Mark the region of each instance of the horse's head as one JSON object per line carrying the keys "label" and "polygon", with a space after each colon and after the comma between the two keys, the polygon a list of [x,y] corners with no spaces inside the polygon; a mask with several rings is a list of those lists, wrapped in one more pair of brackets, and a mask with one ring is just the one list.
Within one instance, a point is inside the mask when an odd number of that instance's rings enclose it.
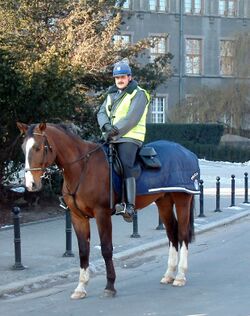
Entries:
{"label": "horse's head", "polygon": [[35,125],[28,126],[27,124],[17,122],[17,126],[21,132],[25,136],[22,147],[23,151],[25,155],[25,185],[28,191],[34,192],[35,191],[39,191],[42,187],[42,178],[45,173],[47,168],[52,165],[55,159],[56,155],[48,139],[46,132],[46,123],[42,123]]}

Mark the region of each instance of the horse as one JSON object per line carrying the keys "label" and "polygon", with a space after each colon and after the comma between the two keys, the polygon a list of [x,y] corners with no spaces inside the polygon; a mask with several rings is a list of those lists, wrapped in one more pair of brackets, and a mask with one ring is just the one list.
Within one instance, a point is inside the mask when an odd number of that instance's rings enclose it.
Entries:
{"label": "horse", "polygon": [[[29,125],[17,121],[17,126],[24,137],[22,147],[25,157],[25,185],[28,191],[35,192],[42,188],[42,178],[48,167],[55,163],[63,173],[63,180],[62,193],[65,201],[70,211],[73,227],[77,237],[80,263],[79,282],[71,296],[72,299],[81,299],[87,296],[86,286],[90,277],[89,264],[90,242],[90,219],[95,217],[100,240],[101,252],[106,266],[106,286],[104,290],[104,296],[112,297],[116,295],[115,283],[116,275],[112,257],[113,253],[112,236],[112,224],[111,217],[114,211],[110,208],[109,179],[109,165],[102,144],[84,140],[61,124],[41,123]],[[194,192],[190,191],[183,192],[176,188],[173,192],[153,190],[146,195],[136,195],[136,211],[140,210],[154,202],[157,206],[160,218],[165,227],[169,243],[169,253],[166,271],[159,283],[170,284],[174,286],[184,286],[186,282],[186,275],[188,264],[188,247],[194,236]],[[118,195],[114,191],[114,201],[118,203]],[[182,165],[186,165],[186,158],[182,158]],[[199,172],[198,161],[197,166]]]}

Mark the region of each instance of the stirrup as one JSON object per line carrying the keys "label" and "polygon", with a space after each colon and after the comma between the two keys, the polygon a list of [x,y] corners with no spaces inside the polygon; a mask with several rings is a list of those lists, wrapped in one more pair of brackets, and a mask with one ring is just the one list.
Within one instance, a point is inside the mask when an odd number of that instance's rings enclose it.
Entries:
{"label": "stirrup", "polygon": [[66,205],[64,200],[62,196],[59,196],[59,202],[60,202],[59,206],[66,210],[67,208],[68,210],[68,206]]}
{"label": "stirrup", "polygon": [[127,211],[127,207],[126,203],[122,202],[123,203],[117,204],[115,205],[116,215],[122,215],[124,220],[129,223],[133,222],[134,214],[135,210],[134,209],[132,213],[130,213]]}
{"label": "stirrup", "polygon": [[126,213],[126,204],[127,203],[123,202],[119,204],[116,204],[115,207],[115,215],[122,215]]}

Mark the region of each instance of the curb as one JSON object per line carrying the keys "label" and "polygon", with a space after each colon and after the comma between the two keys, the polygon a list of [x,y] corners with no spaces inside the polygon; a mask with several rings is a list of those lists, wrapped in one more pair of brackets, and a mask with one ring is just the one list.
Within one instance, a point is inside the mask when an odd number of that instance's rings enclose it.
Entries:
{"label": "curb", "polygon": [[[23,281],[15,282],[9,284],[5,286],[0,286],[0,299],[15,295],[19,295],[27,293],[34,291],[40,290],[48,286],[48,283],[53,286],[55,284],[63,280],[72,280],[78,277],[79,271],[79,267],[77,267],[51,274],[46,274],[42,276],[38,277],[30,278]],[[166,238],[163,238],[158,240],[151,242],[146,243],[136,247],[113,254],[113,260],[116,261],[124,260],[129,258],[163,246],[167,246],[168,242]],[[243,211],[238,214],[233,215],[227,218],[211,223],[201,225],[201,227],[195,227],[195,234],[198,235],[209,230],[226,225],[249,215],[250,215],[250,208],[249,210]],[[103,259],[99,259],[90,263],[90,270],[92,275],[97,275],[98,273],[103,272],[104,266]]]}

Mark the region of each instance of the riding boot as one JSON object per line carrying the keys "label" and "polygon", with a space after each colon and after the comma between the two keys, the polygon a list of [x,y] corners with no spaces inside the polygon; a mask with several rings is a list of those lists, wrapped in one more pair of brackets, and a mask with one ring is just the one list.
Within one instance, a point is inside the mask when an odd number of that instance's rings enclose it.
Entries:
{"label": "riding boot", "polygon": [[135,204],[136,188],[136,184],[134,176],[129,178],[125,179],[125,186],[126,192],[127,204],[124,203],[118,204],[115,206],[117,216],[118,215],[122,215],[125,221],[130,222],[134,221],[133,220],[133,216],[135,212]]}

